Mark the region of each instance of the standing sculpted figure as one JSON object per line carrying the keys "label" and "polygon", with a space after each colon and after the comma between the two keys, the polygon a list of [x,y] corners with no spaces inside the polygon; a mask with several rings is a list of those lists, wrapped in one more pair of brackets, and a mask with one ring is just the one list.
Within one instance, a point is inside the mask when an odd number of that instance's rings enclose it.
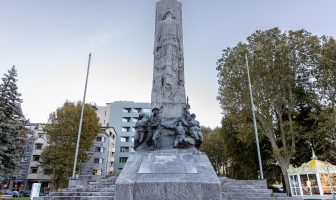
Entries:
{"label": "standing sculpted figure", "polygon": [[152,142],[153,146],[154,144],[154,149],[158,149],[160,148],[159,139],[161,135],[160,131],[161,117],[159,113],[160,113],[160,109],[156,107],[155,106],[152,110],[152,114],[149,119],[148,124],[148,128],[149,136],[148,134],[149,139],[147,144],[150,146]]}
{"label": "standing sculpted figure", "polygon": [[177,123],[175,127],[176,137],[174,141],[174,146],[172,147],[176,148],[180,147],[184,147],[185,143],[184,138],[185,140],[185,135],[187,130],[183,125],[183,123],[181,119],[178,119],[176,123]]}
{"label": "standing sculpted figure", "polygon": [[134,147],[135,149],[141,145],[147,138],[147,126],[149,119],[149,115],[145,114],[146,113],[141,113],[137,122],[136,121],[135,129],[136,131],[134,139]]}
{"label": "standing sculpted figure", "polygon": [[196,116],[193,112],[191,115],[191,118],[189,122],[189,129],[191,136],[195,139],[196,143],[196,147],[199,147],[203,142],[203,136],[201,132],[200,124],[196,119],[195,120]]}
{"label": "standing sculpted figure", "polygon": [[190,106],[188,103],[183,107],[182,118],[183,119],[181,119],[184,126],[188,127],[189,123],[189,122],[191,119],[190,110],[189,112]]}

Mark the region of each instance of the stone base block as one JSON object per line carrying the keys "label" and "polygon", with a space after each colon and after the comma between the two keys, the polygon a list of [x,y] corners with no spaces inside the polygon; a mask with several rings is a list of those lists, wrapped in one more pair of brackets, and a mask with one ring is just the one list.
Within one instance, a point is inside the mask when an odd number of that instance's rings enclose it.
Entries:
{"label": "stone base block", "polygon": [[174,200],[178,199],[183,200],[222,200],[221,189],[221,183],[212,167],[210,162],[206,155],[203,154],[195,149],[187,150],[182,150],[174,149],[172,150],[165,150],[149,152],[138,152],[131,156],[129,158],[117,180],[115,196],[116,200]]}

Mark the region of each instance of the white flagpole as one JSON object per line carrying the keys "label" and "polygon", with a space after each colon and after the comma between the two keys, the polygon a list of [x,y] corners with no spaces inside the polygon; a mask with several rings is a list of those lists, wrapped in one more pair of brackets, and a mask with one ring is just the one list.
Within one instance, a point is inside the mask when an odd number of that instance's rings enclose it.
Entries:
{"label": "white flagpole", "polygon": [[254,128],[256,140],[257,151],[258,155],[259,166],[260,174],[260,179],[264,179],[263,172],[261,157],[260,150],[258,134],[257,128],[255,115],[254,104],[252,92],[251,80],[250,79],[249,67],[247,53],[246,55],[246,64],[248,79],[250,95],[252,111],[253,119]]}
{"label": "white flagpole", "polygon": [[84,93],[82,104],[82,106],[80,120],[78,132],[78,134],[76,148],[74,163],[73,170],[72,178],[75,179],[76,167],[78,154],[79,148],[80,138],[82,126],[83,117],[85,104],[86,93],[88,81],[90,65],[91,58],[91,54],[90,52],[89,57],[87,72],[86,79]]}

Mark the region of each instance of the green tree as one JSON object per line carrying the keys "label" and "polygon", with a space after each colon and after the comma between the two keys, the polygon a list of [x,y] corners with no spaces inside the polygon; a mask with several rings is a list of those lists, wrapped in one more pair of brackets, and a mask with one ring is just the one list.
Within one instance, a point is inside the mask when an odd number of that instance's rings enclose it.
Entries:
{"label": "green tree", "polygon": [[23,124],[24,118],[21,109],[20,104],[22,101],[20,98],[21,94],[18,92],[17,81],[17,72],[14,65],[3,77],[0,86],[0,181],[1,181],[9,176],[12,176],[15,169],[18,165],[18,156],[20,149],[20,142],[19,131],[23,128]]}
{"label": "green tree", "polygon": [[218,128],[212,130],[208,128],[203,127],[202,134],[203,132],[204,137],[204,141],[201,146],[200,150],[205,153],[208,157],[215,171],[218,175],[225,175],[226,168],[227,164],[227,157],[225,154],[224,144],[224,140],[222,132],[222,129]]}
{"label": "green tree", "polygon": [[[73,165],[79,124],[81,109],[81,103],[76,103],[66,102],[63,106],[59,108],[54,112],[50,114],[48,122],[44,129],[48,137],[50,145],[43,152],[41,156],[41,165],[45,172],[52,177],[53,186],[57,189],[66,187],[68,182],[68,177],[72,176]],[[99,129],[99,119],[91,105],[86,104],[84,109],[83,124],[81,134],[78,158],[77,169],[79,168],[81,162],[83,162],[89,158],[86,152],[92,145],[93,140],[95,139]]]}
{"label": "green tree", "polygon": [[229,115],[224,118],[222,122],[223,134],[224,143],[225,151],[229,160],[229,165],[227,168],[227,176],[231,178],[238,179],[258,179],[258,165],[257,154],[254,135],[253,132],[251,120],[245,112],[246,111],[241,112],[234,115]]}
{"label": "green tree", "polygon": [[336,157],[336,101],[336,40],[332,38],[322,37],[321,59],[321,61],[315,69],[316,88],[319,99],[321,105],[320,114],[317,118],[319,125],[317,131],[320,134],[324,135],[326,140],[330,143],[333,148],[329,149],[330,154],[328,155],[331,157]]}
{"label": "green tree", "polygon": [[319,38],[304,30],[290,31],[286,33],[282,33],[277,27],[266,31],[257,31],[247,38],[247,42],[237,44],[237,46],[223,50],[222,58],[218,60],[217,66],[219,82],[219,92],[218,99],[226,116],[229,115],[236,115],[244,110],[248,110],[247,113],[251,113],[245,64],[245,56],[248,55],[252,82],[255,107],[259,130],[269,141],[272,147],[273,155],[281,169],[285,182],[287,193],[290,193],[287,173],[287,169],[292,158],[296,150],[296,141],[298,136],[301,132],[300,125],[295,121],[298,114],[297,106],[301,103],[297,95],[297,90],[305,90],[311,78],[312,70],[319,62],[320,42]]}

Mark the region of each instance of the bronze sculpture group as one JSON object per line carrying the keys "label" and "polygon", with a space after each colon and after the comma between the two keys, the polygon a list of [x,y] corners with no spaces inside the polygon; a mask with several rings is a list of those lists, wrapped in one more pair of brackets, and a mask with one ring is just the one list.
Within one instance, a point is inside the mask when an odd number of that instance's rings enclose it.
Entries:
{"label": "bronze sculpture group", "polygon": [[171,119],[164,121],[160,115],[161,108],[154,107],[150,116],[145,113],[141,113],[137,122],[136,121],[135,129],[136,131],[134,143],[134,147],[136,150],[139,146],[144,145],[152,148],[152,150],[160,150],[160,137],[163,132],[168,130],[171,137],[175,137],[173,145],[173,148],[185,148],[194,147],[199,148],[203,141],[203,136],[201,132],[200,123],[196,120],[196,116],[194,113],[190,114],[190,107],[188,103],[184,107],[182,116],[175,119]]}

